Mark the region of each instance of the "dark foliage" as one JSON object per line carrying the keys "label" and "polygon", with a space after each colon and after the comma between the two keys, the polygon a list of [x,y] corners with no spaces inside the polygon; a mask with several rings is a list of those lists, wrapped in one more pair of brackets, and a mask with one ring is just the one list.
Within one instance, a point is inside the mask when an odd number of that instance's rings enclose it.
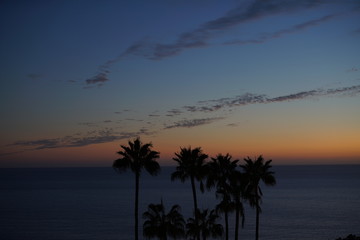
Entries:
{"label": "dark foliage", "polygon": [[349,234],[347,237],[343,238],[340,237],[335,240],[360,240],[360,236],[352,235],[354,234]]}
{"label": "dark foliage", "polygon": [[173,205],[170,211],[167,213],[164,206],[162,200],[160,204],[149,204],[147,211],[143,213],[143,217],[145,221],[143,225],[143,234],[147,239],[154,238],[158,238],[164,240],[168,237],[176,239],[181,238],[185,236],[185,221],[181,213],[180,205]]}

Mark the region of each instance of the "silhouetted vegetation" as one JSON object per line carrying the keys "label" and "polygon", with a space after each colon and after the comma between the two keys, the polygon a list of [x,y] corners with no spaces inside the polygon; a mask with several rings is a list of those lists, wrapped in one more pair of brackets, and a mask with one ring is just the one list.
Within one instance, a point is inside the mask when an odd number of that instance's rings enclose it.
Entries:
{"label": "silhouetted vegetation", "polygon": [[[149,238],[167,239],[168,238],[179,239],[183,238],[192,239],[222,238],[225,232],[225,239],[229,240],[229,214],[235,213],[235,227],[234,240],[238,239],[240,224],[240,217],[243,228],[245,219],[244,208],[244,203],[248,203],[256,210],[256,222],[255,239],[259,240],[259,216],[261,212],[262,193],[260,183],[271,186],[276,184],[274,172],[270,171],[272,160],[264,161],[262,155],[253,160],[248,157],[244,159],[245,164],[240,164],[238,160],[233,160],[230,154],[224,155],[220,154],[206,162],[208,155],[204,153],[200,147],[194,148],[180,148],[173,159],[177,164],[175,171],[171,175],[171,181],[179,179],[181,182],[190,181],[193,198],[193,216],[187,219],[186,224],[179,205],[173,205],[170,211],[166,213],[163,201],[159,204],[149,204],[147,211],[143,213],[144,222],[143,227],[143,237]],[[145,169],[152,175],[156,175],[161,168],[156,161],[160,153],[151,150],[152,144],[142,144],[139,138],[129,142],[127,146],[121,146],[122,150],[118,152],[122,157],[114,162],[113,167],[120,173],[129,169],[135,173],[135,240],[138,240],[138,203],[139,181],[141,170]],[[198,207],[196,187],[197,183],[202,193],[206,189],[213,189],[219,202],[212,210],[206,209],[201,211]],[[219,215],[223,215],[225,228],[218,222],[222,219]],[[354,238],[346,238],[346,240],[351,240]]]}
{"label": "silhouetted vegetation", "polygon": [[152,175],[157,175],[160,170],[160,166],[156,160],[159,158],[159,152],[153,151],[151,150],[152,146],[152,143],[142,144],[139,137],[133,141],[128,141],[128,146],[121,145],[122,150],[117,153],[122,157],[114,161],[113,166],[114,169],[121,173],[130,169],[135,175],[135,208],[134,212],[135,220],[135,240],[138,240],[138,214],[139,180],[141,173],[142,169],[144,169]]}
{"label": "silhouetted vegetation", "polygon": [[189,237],[196,237],[201,236],[203,240],[206,240],[208,237],[217,238],[221,237],[223,234],[223,226],[217,222],[219,218],[220,217],[216,214],[215,210],[211,210],[211,211],[207,209],[200,211],[202,210],[197,209],[195,212],[195,218],[189,218],[186,225],[187,231],[186,236]]}
{"label": "silhouetted vegetation", "polygon": [[[202,181],[207,174],[207,169],[205,164],[205,160],[209,156],[203,153],[200,147],[193,149],[190,147],[186,148],[181,148],[180,153],[175,153],[176,157],[172,159],[178,163],[175,172],[172,173],[171,178],[172,182],[173,181],[179,178],[181,182],[185,182],[188,179],[190,179],[192,189],[194,205],[194,211],[196,212],[198,210],[197,203],[197,199],[195,181],[196,180],[200,182],[200,187],[201,191],[204,191],[204,187]],[[200,240],[200,236],[198,234],[197,239]],[[196,213],[195,218],[197,217]]]}
{"label": "silhouetted vegetation", "polygon": [[244,225],[245,217],[244,212],[244,208],[242,200],[246,200],[247,198],[245,190],[245,188],[247,181],[245,181],[244,176],[240,171],[235,171],[229,176],[230,180],[230,186],[229,184],[231,196],[234,202],[235,206],[235,240],[238,240],[239,231],[240,223],[240,215],[242,218],[242,228]]}
{"label": "silhouetted vegetation", "polygon": [[252,160],[252,159],[248,157],[243,160],[247,163],[241,166],[244,170],[245,182],[247,182],[246,190],[248,199],[250,203],[250,205],[256,209],[256,232],[255,239],[258,240],[259,238],[259,215],[261,211],[260,205],[261,203],[262,192],[260,186],[260,181],[264,182],[267,185],[272,186],[276,184],[276,181],[274,176],[274,172],[270,171],[271,165],[272,160],[269,160],[264,163],[264,158],[260,155],[256,160]]}
{"label": "silhouetted vegetation", "polygon": [[[229,233],[228,214],[233,211],[237,209],[238,202],[233,200],[231,196],[236,196],[234,182],[231,181],[232,178],[237,171],[236,169],[238,160],[231,161],[232,157],[228,154],[225,155],[219,154],[215,158],[211,158],[211,161],[207,164],[208,166],[207,187],[209,188],[216,187],[216,196],[221,199],[220,203],[216,207],[217,211],[223,213],[225,222],[225,236],[226,240],[230,239],[229,238]],[[240,192],[238,197],[240,198]]]}
{"label": "silhouetted vegetation", "polygon": [[354,234],[349,234],[347,237],[343,238],[340,237],[335,240],[360,240],[360,236],[352,235]]}
{"label": "silhouetted vegetation", "polygon": [[171,209],[168,213],[165,212],[165,208],[162,201],[160,204],[149,204],[147,211],[143,213],[143,217],[145,221],[143,225],[143,236],[149,239],[152,238],[157,238],[162,240],[166,240],[168,236],[175,239],[180,238],[185,236],[185,221],[181,213],[181,209],[179,205],[173,205]]}

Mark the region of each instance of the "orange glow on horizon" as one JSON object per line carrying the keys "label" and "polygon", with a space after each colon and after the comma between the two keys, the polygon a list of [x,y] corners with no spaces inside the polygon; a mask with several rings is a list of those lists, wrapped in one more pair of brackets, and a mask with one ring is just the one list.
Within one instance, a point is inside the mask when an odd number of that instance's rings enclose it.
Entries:
{"label": "orange glow on horizon", "polygon": [[[263,138],[251,138],[243,139],[240,137],[234,138],[227,138],[228,141],[220,141],[220,137],[216,139],[208,138],[205,142],[203,136],[195,136],[191,141],[181,140],[181,136],[175,141],[170,141],[172,133],[168,135],[169,139],[161,137],[157,138],[145,137],[141,139],[143,143],[153,142],[153,149],[160,152],[160,157],[159,161],[161,165],[172,165],[176,164],[172,160],[174,153],[179,151],[181,147],[201,147],[206,154],[210,157],[214,157],[219,153],[225,154],[228,153],[232,155],[234,159],[242,159],[247,156],[252,157],[263,155],[265,159],[272,159],[274,164],[360,164],[360,150],[356,141],[351,141],[347,142],[330,138],[320,141],[316,138],[309,139],[308,141],[299,137],[290,141],[286,141],[282,138],[277,138],[271,141]],[[120,150],[120,145],[127,145],[127,140],[113,142],[100,144],[94,144],[82,147],[64,148],[56,148],[30,151],[8,156],[6,161],[3,162],[1,167],[35,167],[40,166],[47,167],[78,166],[111,166],[114,160],[118,158],[116,152]]]}

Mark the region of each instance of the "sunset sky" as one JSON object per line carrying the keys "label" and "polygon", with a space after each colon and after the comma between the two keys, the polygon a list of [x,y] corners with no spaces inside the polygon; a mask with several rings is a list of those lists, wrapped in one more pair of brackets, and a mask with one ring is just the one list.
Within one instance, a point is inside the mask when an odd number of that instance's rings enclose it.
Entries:
{"label": "sunset sky", "polygon": [[206,153],[213,157],[218,153],[230,153],[235,158],[253,157],[262,154],[265,159],[273,159],[274,164],[360,164],[360,0],[262,0],[224,1],[215,0],[93,1],[88,0],[66,1],[5,1],[0,2],[0,100],[0,167],[111,166],[120,145],[138,136],[145,142],[152,142],[155,150],[160,151],[160,164],[174,164],[171,159],[181,146],[201,146]]}

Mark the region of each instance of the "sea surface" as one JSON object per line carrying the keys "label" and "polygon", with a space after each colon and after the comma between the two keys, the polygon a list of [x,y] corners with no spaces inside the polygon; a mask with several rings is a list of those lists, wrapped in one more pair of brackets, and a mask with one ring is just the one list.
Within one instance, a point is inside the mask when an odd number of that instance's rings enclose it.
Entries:
{"label": "sea surface", "polygon": [[[133,239],[134,212],[134,176],[131,172],[119,174],[110,168],[34,168],[0,169],[0,240],[122,240]],[[360,165],[327,165],[323,166],[273,166],[278,185],[272,187],[262,186],[263,192],[262,212],[260,216],[260,239],[277,240],[332,240],[352,234],[360,235]],[[140,181],[140,214],[146,210],[148,204],[163,201],[168,211],[173,204],[180,204],[185,219],[191,216],[193,203],[190,182],[170,182],[170,175],[175,167],[163,167],[160,176],[153,177],[143,172]],[[245,227],[239,231],[239,239],[254,239],[255,231],[255,211],[245,204]],[[213,208],[217,202],[214,192],[198,193],[199,208]],[[234,229],[234,216],[230,217],[230,239],[233,239]],[[142,239],[142,226],[143,220],[140,215],[140,236]]]}

